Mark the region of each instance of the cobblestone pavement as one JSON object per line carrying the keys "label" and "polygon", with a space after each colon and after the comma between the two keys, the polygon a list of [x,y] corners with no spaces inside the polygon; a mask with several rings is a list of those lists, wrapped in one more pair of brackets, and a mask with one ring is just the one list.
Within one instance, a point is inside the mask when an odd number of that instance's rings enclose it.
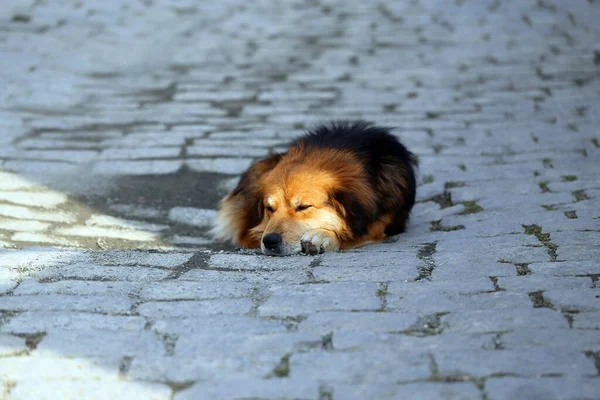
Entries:
{"label": "cobblestone pavement", "polygon": [[[2,0],[0,18],[0,398],[5,399],[385,399],[600,399],[600,1],[416,0],[399,1],[155,0],[133,1],[81,0]],[[316,121],[359,117],[391,127],[420,158],[420,187],[409,231],[393,242],[314,257],[271,258],[216,246],[205,234],[218,200],[253,159],[275,151]]]}

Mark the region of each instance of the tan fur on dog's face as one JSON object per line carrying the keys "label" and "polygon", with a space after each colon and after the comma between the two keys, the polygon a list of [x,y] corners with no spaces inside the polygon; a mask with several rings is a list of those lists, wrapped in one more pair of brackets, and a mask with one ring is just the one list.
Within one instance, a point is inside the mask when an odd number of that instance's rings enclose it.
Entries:
{"label": "tan fur on dog's face", "polygon": [[[281,168],[277,167],[263,178],[261,184],[264,195],[262,202],[264,213],[262,222],[250,231],[251,235],[257,237],[265,254],[278,255],[287,255],[301,252],[301,238],[308,231],[316,229],[323,229],[329,231],[335,236],[344,231],[346,224],[330,198],[330,192],[337,182],[331,173],[302,165],[297,168],[287,168],[284,164]],[[266,248],[261,238],[270,233],[280,234],[283,242],[277,250],[271,250]]]}
{"label": "tan fur on dog's face", "polygon": [[[332,198],[332,194],[346,183],[340,181],[340,174],[331,168],[338,162],[345,170],[343,176],[347,176],[349,181],[360,184],[364,178],[364,172],[360,163],[348,162],[355,157],[348,152],[333,150],[324,158],[322,152],[313,160],[301,150],[289,153],[285,160],[276,165],[273,169],[262,176],[259,182],[259,186],[262,197],[261,205],[263,214],[262,221],[248,232],[253,240],[260,244],[263,254],[284,255],[302,252],[301,239],[306,232],[316,229],[323,229],[338,239],[352,234],[345,220],[345,210]],[[266,249],[262,239],[269,233],[281,234],[282,245],[276,250]],[[353,171],[347,171],[349,165],[358,167]],[[298,157],[302,157],[302,162],[298,162]],[[326,169],[324,165],[324,159],[328,165]],[[365,198],[371,197],[366,193]]]}

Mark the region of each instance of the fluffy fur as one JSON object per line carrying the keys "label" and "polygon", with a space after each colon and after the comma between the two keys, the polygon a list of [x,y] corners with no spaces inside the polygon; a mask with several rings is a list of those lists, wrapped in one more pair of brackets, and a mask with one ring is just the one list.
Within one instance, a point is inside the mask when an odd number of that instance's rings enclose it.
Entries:
{"label": "fluffy fur", "polygon": [[261,248],[266,255],[287,255],[302,252],[313,254],[356,247],[367,243],[381,241],[386,237],[403,232],[415,201],[416,186],[414,169],[417,164],[414,156],[385,128],[360,121],[355,123],[337,122],[319,126],[293,142],[286,153],[272,155],[252,165],[242,176],[236,188],[222,200],[213,234],[218,239],[250,248]]}

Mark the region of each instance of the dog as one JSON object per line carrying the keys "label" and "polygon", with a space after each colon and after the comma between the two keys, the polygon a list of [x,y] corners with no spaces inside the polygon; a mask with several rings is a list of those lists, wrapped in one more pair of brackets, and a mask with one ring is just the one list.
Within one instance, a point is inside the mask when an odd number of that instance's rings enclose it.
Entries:
{"label": "dog", "polygon": [[243,173],[236,188],[221,201],[212,233],[216,240],[227,241],[249,248],[260,248],[266,255],[289,255],[302,252],[313,255],[329,251],[346,250],[369,243],[382,241],[386,237],[404,232],[412,208],[415,202],[416,189],[415,170],[417,166],[417,159],[388,129],[365,122],[336,121],[319,125],[291,143],[287,153],[273,154],[253,164]]}

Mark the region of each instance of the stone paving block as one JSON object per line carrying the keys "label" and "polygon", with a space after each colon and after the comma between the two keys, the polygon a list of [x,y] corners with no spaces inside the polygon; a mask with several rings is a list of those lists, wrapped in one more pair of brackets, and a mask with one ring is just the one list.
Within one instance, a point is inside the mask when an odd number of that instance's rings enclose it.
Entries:
{"label": "stone paving block", "polygon": [[92,226],[80,225],[75,225],[68,227],[55,229],[53,233],[66,236],[83,237],[91,237],[95,238],[102,237],[135,241],[152,241],[157,240],[161,237],[156,233],[143,231],[136,228],[121,229]]}
{"label": "stone paving block", "polygon": [[150,282],[166,278],[169,274],[168,270],[147,267],[107,266],[83,263],[76,263],[78,264],[57,267],[53,266],[37,271],[29,272],[30,277],[40,280],[79,280],[102,281],[120,281],[143,282]]}
{"label": "stone paving block", "polygon": [[14,282],[14,286],[12,287],[16,286],[16,281],[20,279],[21,275],[16,271],[11,269],[8,269],[4,267],[0,267],[0,282],[8,286],[13,284],[9,282]]}
{"label": "stone paving block", "polygon": [[193,253],[185,252],[149,252],[132,250],[130,251],[115,250],[113,251],[95,252],[91,254],[95,262],[105,265],[109,265],[122,266],[126,265],[133,266],[147,266],[165,268],[175,268],[181,266],[193,256]]}
{"label": "stone paving block", "polygon": [[310,400],[317,399],[319,395],[319,384],[317,380],[307,380],[300,378],[287,377],[279,379],[259,379],[237,378],[219,379],[215,384],[200,382],[187,389],[177,393],[172,400],[218,400],[252,398],[258,398],[266,400],[291,399],[304,400]]}
{"label": "stone paving block", "polygon": [[235,140],[235,147],[227,154],[234,154],[239,155],[236,150],[240,147],[245,149],[254,148],[264,149],[279,146],[286,146],[289,139],[269,137],[269,136],[265,137],[264,133],[260,132],[247,133],[234,136],[231,134],[217,132],[212,134],[209,138],[203,139],[197,139],[194,141],[194,145],[200,147],[213,147],[230,148],[233,142],[232,139]]}
{"label": "stone paving block", "polygon": [[133,300],[122,297],[92,296],[47,295],[25,295],[21,296],[6,296],[0,297],[0,310],[13,311],[77,311],[94,312],[117,313],[128,313],[133,304]]}
{"label": "stone paving block", "polygon": [[[362,267],[396,267],[400,275],[412,274],[415,267],[423,263],[417,258],[416,253],[404,252],[393,252],[379,253],[377,259],[367,252],[331,252],[319,256],[319,266],[326,267],[345,267],[349,268]],[[409,273],[404,271],[410,270]]]}
{"label": "stone paving block", "polygon": [[324,335],[333,332],[343,331],[346,332],[362,331],[377,332],[395,332],[407,330],[417,322],[419,316],[409,313],[397,313],[387,312],[383,313],[363,312],[321,312],[315,314],[309,315],[306,320],[302,321],[298,327],[298,331],[303,332],[312,332]]}
{"label": "stone paving block", "polygon": [[235,282],[248,282],[259,285],[270,284],[299,284],[308,281],[307,272],[303,269],[292,270],[262,271],[249,271],[245,270],[237,271],[227,270],[223,271],[219,270],[206,270],[196,269],[185,273],[180,276],[179,280],[184,281],[212,281]]}
{"label": "stone paving block", "polygon": [[20,142],[20,147],[24,149],[41,149],[39,150],[58,149],[70,148],[83,149],[81,150],[92,148],[98,144],[93,140],[81,141],[77,141],[59,140],[56,138],[29,138]]}
{"label": "stone paving block", "polygon": [[56,329],[63,331],[71,329],[77,331],[81,331],[90,329],[96,330],[122,332],[127,331],[142,331],[147,322],[143,317],[135,316],[129,316],[107,315],[91,313],[83,313],[76,311],[25,311],[10,318],[0,329],[1,331],[19,334],[26,334],[40,332],[48,332]]}
{"label": "stone paving block", "polygon": [[172,126],[170,132],[178,135],[183,134],[186,138],[189,137],[202,136],[207,133],[211,132],[217,129],[217,127],[213,125],[203,124],[194,124],[192,125],[178,125]]}
{"label": "stone paving block", "polygon": [[384,400],[401,399],[407,399],[411,398],[423,400],[451,399],[460,400],[477,400],[481,399],[481,393],[473,383],[467,382],[461,382],[457,383],[453,382],[446,383],[430,382],[422,383],[410,383],[398,385],[392,383],[370,384],[331,384],[331,390],[336,398],[351,400],[378,399]]}
{"label": "stone paving block", "polygon": [[54,139],[60,141],[73,139],[85,141],[101,141],[107,138],[118,138],[123,137],[123,133],[119,131],[115,130],[104,130],[101,132],[90,130],[90,131],[78,129],[76,132],[43,132],[38,136],[42,139]]}
{"label": "stone paving block", "polygon": [[67,196],[63,193],[47,191],[43,192],[13,191],[0,191],[0,200],[24,206],[30,206],[48,208],[53,208],[67,201]]}
{"label": "stone paving block", "polygon": [[596,260],[600,259],[600,246],[597,245],[600,243],[600,232],[595,232],[559,232],[551,233],[551,241],[558,246],[557,253],[557,258],[560,260],[566,260],[570,261],[581,260],[585,261],[590,260]]}
{"label": "stone paving block", "polygon": [[387,308],[393,310],[400,310],[412,312],[422,315],[450,312],[459,312],[469,310],[499,310],[511,308],[525,308],[531,306],[531,301],[528,295],[524,293],[494,292],[467,295],[453,294],[448,292],[433,290],[428,290],[425,288],[422,290],[410,290],[397,294],[387,295]]}
{"label": "stone paving block", "polygon": [[201,237],[189,236],[173,235],[170,239],[170,243],[174,245],[181,245],[182,247],[199,248],[203,248],[203,246],[207,246],[212,244],[215,242],[211,239]]}
{"label": "stone paving block", "polygon": [[488,277],[474,277],[467,281],[463,280],[449,280],[431,281],[423,280],[416,282],[390,282],[388,286],[388,292],[394,294],[398,294],[427,291],[432,292],[441,292],[459,294],[473,294],[486,292],[490,292],[495,290],[493,283]]}
{"label": "stone paving block", "polygon": [[[287,139],[281,139],[281,135],[284,132],[278,132],[277,130],[268,128],[263,125],[258,124],[257,126],[247,126],[247,130],[242,131],[230,130],[218,130],[211,133],[208,140],[218,140],[225,141],[233,139],[244,139],[248,141],[248,144],[254,143],[258,143],[259,146],[269,147],[273,145],[278,144]],[[274,142],[264,142],[270,139]]]}
{"label": "stone paving block", "polygon": [[114,148],[106,149],[100,154],[99,158],[103,160],[125,160],[148,159],[173,158],[178,158],[181,152],[181,147],[177,146],[178,147],[148,147],[126,148]]}
{"label": "stone paving block", "polygon": [[536,246],[541,245],[537,239],[532,235],[506,235],[508,236],[484,238],[471,238],[467,241],[456,240],[440,241],[436,247],[436,253],[432,256],[438,266],[472,263],[470,264],[484,263],[492,261],[499,261],[513,263],[526,263],[550,261],[550,258],[545,247],[530,247],[531,245]]}
{"label": "stone paving block", "polygon": [[457,204],[452,206],[434,211],[435,212],[429,212],[425,215],[423,215],[424,219],[429,219],[430,221],[441,220],[457,214],[459,215],[465,211],[465,206],[462,204]]}
{"label": "stone paving block", "polygon": [[241,297],[249,297],[252,293],[253,287],[250,283],[234,282],[200,282],[178,281],[170,281],[166,282],[159,282],[150,284],[144,287],[139,295],[142,300],[195,300],[224,298]]}
{"label": "stone paving block", "polygon": [[2,165],[3,169],[21,174],[34,175],[73,175],[77,173],[80,168],[78,165],[66,162],[52,161],[33,161],[11,160],[12,161],[7,161]]}
{"label": "stone paving block", "polygon": [[298,269],[307,268],[313,260],[313,257],[301,255],[285,257],[275,257],[259,255],[223,254],[214,254],[210,256],[209,266],[213,268],[232,270],[255,270],[260,271]]}
{"label": "stone paving block", "polygon": [[157,175],[175,173],[182,167],[183,163],[181,160],[159,160],[137,161],[122,161],[113,160],[109,161],[100,161],[95,164],[92,171],[94,174],[105,175]]}
{"label": "stone paving block", "polygon": [[47,230],[51,224],[38,221],[32,220],[31,221],[8,218],[0,218],[0,230],[16,231],[31,232],[36,232],[43,231]]}
{"label": "stone paving block", "polygon": [[29,379],[33,377],[44,377],[45,380],[61,379],[110,379],[115,380],[118,375],[118,360],[108,359],[75,359],[63,358],[56,356],[50,357],[5,357],[0,364],[0,374],[6,379],[14,381],[19,381]]}
{"label": "stone paving block", "polygon": [[216,314],[246,314],[250,312],[253,306],[252,300],[248,299],[214,299],[216,300],[192,301],[175,301],[153,302],[145,302],[137,307],[137,312],[142,316],[153,319],[197,317],[198,316]]}
{"label": "stone paving block", "polygon": [[124,296],[135,295],[141,290],[141,284],[132,282],[107,282],[74,280],[65,280],[56,282],[40,283],[33,279],[25,279],[19,284],[18,288],[13,291],[14,295],[48,295],[53,294],[76,295]]}
{"label": "stone paving block", "polygon": [[266,302],[258,307],[259,314],[263,316],[292,316],[321,311],[374,311],[381,308],[381,301],[377,296],[378,285],[370,282],[358,282],[354,283],[340,282],[338,283],[299,285],[280,285],[271,287],[271,295]]}
{"label": "stone paving block", "polygon": [[222,146],[216,146],[211,142],[205,140],[204,144],[199,144],[194,146],[190,146],[186,148],[188,156],[193,157],[211,157],[218,156],[225,157],[235,153],[236,156],[253,157],[263,157],[269,154],[269,150],[265,148],[253,147],[243,147],[238,145],[234,148]]}
{"label": "stone paving block", "polygon": [[165,211],[150,207],[146,207],[130,204],[110,204],[108,206],[110,210],[115,212],[119,215],[123,215],[129,218],[152,219],[161,218]]}
{"label": "stone paving block", "polygon": [[[187,136],[193,137],[193,134],[172,135],[162,134],[158,135],[154,132],[150,133],[145,133],[131,134],[123,137],[107,139],[102,144],[107,147],[107,153],[113,150],[126,151],[122,148],[138,148],[142,142],[145,148],[179,148],[183,147]],[[103,165],[107,165],[107,162],[103,161]],[[132,154],[136,154],[134,149]]]}
{"label": "stone paving block", "polygon": [[546,193],[542,198],[541,196],[532,194],[516,195],[513,193],[508,192],[504,193],[498,193],[493,197],[484,198],[478,201],[478,204],[486,210],[498,210],[500,211],[505,210],[509,207],[514,206],[518,207],[524,204],[555,204],[571,202],[572,200],[570,193]]}
{"label": "stone paving block", "polygon": [[553,182],[549,183],[548,187],[551,191],[558,192],[571,192],[579,190],[583,190],[594,187],[597,187],[597,182],[594,180],[584,180],[579,177],[576,181],[564,182]]}
{"label": "stone paving block", "polygon": [[253,356],[257,361],[275,356],[277,360],[287,354],[321,348],[323,340],[321,336],[317,334],[292,332],[284,333],[262,334],[245,337],[239,335],[235,332],[216,335],[185,335],[179,338],[175,350],[175,356],[189,356],[222,358],[233,357],[242,357]]}
{"label": "stone paving block", "polygon": [[211,209],[201,209],[190,207],[174,207],[169,211],[168,218],[170,222],[195,226],[204,227],[212,225],[217,212]]}
{"label": "stone paving block", "polygon": [[185,92],[180,92],[175,94],[174,99],[176,101],[212,101],[217,102],[236,101],[249,100],[256,96],[256,93],[252,91],[220,91],[216,92],[200,91],[187,91]]}
{"label": "stone paving block", "polygon": [[444,186],[444,182],[440,181],[420,185],[417,194],[417,200],[420,201],[430,199],[443,194],[445,190]]}
{"label": "stone paving block", "polygon": [[[386,384],[390,382],[403,382],[421,379],[428,379],[431,375],[430,368],[430,359],[428,355],[417,353],[402,353],[391,349],[384,353],[377,354],[363,351],[341,352],[327,352],[323,351],[294,354],[289,360],[290,378],[301,377],[305,379],[319,379],[331,383],[337,382],[342,383],[379,383]],[[341,364],[345,368],[338,368]]]}
{"label": "stone paving block", "polygon": [[558,312],[545,308],[510,308],[501,310],[478,310],[461,313],[452,313],[442,317],[442,323],[446,325],[449,332],[462,332],[466,333],[485,332],[499,332],[522,328],[568,328],[567,320]]}
{"label": "stone paving block", "polygon": [[476,264],[466,263],[468,264],[456,264],[440,266],[436,266],[432,272],[432,281],[436,282],[441,281],[451,281],[460,280],[467,276],[471,279],[482,277],[509,277],[516,276],[517,272],[515,267],[513,264],[493,262],[481,262]]}
{"label": "stone paving block", "polygon": [[0,357],[9,357],[14,355],[18,355],[27,351],[28,347],[26,346],[25,339],[18,337],[4,334],[0,334]]}
{"label": "stone paving block", "polygon": [[52,245],[66,247],[78,247],[78,242],[59,237],[49,235],[41,233],[18,232],[11,236],[11,240],[15,242],[28,242],[37,244],[48,245]]}
{"label": "stone paving block", "polygon": [[40,211],[35,209],[19,206],[4,204],[0,204],[0,215],[13,218],[28,220],[34,220],[52,222],[71,223],[75,222],[76,218],[73,214],[62,211]]}
{"label": "stone paving block", "polygon": [[80,261],[89,261],[89,256],[85,253],[81,251],[75,251],[41,248],[28,248],[16,251],[14,250],[0,250],[0,267],[7,268],[13,270],[19,269],[38,270],[53,265],[57,266]]}
{"label": "stone paving block", "polygon": [[169,227],[166,225],[144,222],[142,221],[119,218],[103,215],[95,214],[85,221],[85,225],[90,226],[113,227],[121,229],[139,229],[152,232],[161,232]]}
{"label": "stone paving block", "polygon": [[[513,234],[522,230],[522,221],[516,220],[510,217],[515,213],[484,211],[486,213],[462,214],[446,216],[442,218],[440,224],[442,228],[445,227],[458,229],[455,235],[447,235],[450,236],[457,236],[462,235],[466,236],[487,237]],[[460,229],[457,228],[464,227]]]}
{"label": "stone paving block", "polygon": [[14,173],[4,171],[0,171],[0,190],[6,191],[7,190],[12,190],[29,189],[34,187],[37,185],[32,181],[30,181]]}
{"label": "stone paving block", "polygon": [[171,355],[164,355],[149,354],[133,358],[127,375],[128,379],[181,384],[200,381],[205,382],[215,382],[226,377],[233,379],[251,379],[255,382],[269,375],[280,360],[280,356],[270,355],[265,355],[257,359],[257,357],[225,357],[217,358],[213,356],[203,357],[197,355],[191,356],[175,357]]}
{"label": "stone paving block", "polygon": [[496,348],[496,338],[494,334],[483,334],[477,333],[471,334],[442,332],[441,334],[426,335],[422,332],[429,328],[424,321],[423,325],[415,325],[405,333],[398,334],[394,333],[352,332],[338,332],[333,335],[333,345],[335,349],[343,350],[352,348],[377,352],[384,352],[390,348],[407,353],[421,353],[426,352],[432,354],[444,351],[454,351],[492,349]]}
{"label": "stone paving block", "polygon": [[571,290],[563,290],[555,289],[544,292],[544,297],[556,307],[564,311],[595,311],[600,310],[600,288],[598,289],[580,289],[575,291]]}
{"label": "stone paving block", "polygon": [[509,350],[479,350],[447,353],[443,352],[434,355],[441,375],[448,377],[460,377],[464,376],[477,377],[486,377],[491,375],[510,374],[520,375],[524,377],[537,377],[543,374],[563,374],[567,376],[580,376],[594,373],[595,369],[593,361],[580,352],[573,350],[537,348]]}
{"label": "stone paving block", "polygon": [[47,333],[32,353],[36,357],[51,357],[59,353],[62,357],[85,358],[107,358],[118,359],[125,356],[133,357],[146,354],[162,354],[165,350],[163,342],[155,333],[148,331],[127,331],[123,332],[95,330],[53,330]]}
{"label": "stone paving block", "polygon": [[286,330],[285,326],[279,322],[259,319],[246,316],[230,315],[207,315],[209,316],[192,317],[183,319],[167,318],[156,321],[152,328],[155,331],[162,334],[189,335],[214,334],[222,334],[234,332],[246,332],[246,334],[259,334],[285,332]]}
{"label": "stone paving block", "polygon": [[600,269],[600,261],[565,261],[563,262],[535,263],[529,265],[528,267],[533,273],[537,275],[541,274],[546,275],[560,276],[579,275],[591,275],[597,273]]}
{"label": "stone paving block", "polygon": [[[494,196],[497,193],[504,193],[506,188],[511,188],[513,194],[522,195],[533,193],[538,193],[541,191],[539,186],[532,182],[516,181],[515,180],[507,181],[496,180],[494,184],[485,186],[479,185],[459,187],[450,189],[454,203],[455,202],[476,201],[482,198]],[[495,179],[491,176],[495,171],[487,165],[485,168],[485,174],[479,171],[479,175],[485,179]],[[506,174],[508,169],[505,165],[497,171],[500,174]],[[522,173],[524,172],[518,167],[519,172]]]}
{"label": "stone paving block", "polygon": [[311,92],[305,91],[294,91],[276,90],[271,91],[266,91],[259,94],[258,99],[260,101],[283,101],[320,100],[330,100],[336,97],[336,93],[329,91],[315,91]]}
{"label": "stone paving block", "polygon": [[502,335],[501,339],[502,347],[508,349],[514,349],[536,347],[563,349],[569,349],[585,351],[600,351],[600,332],[591,330],[567,329],[546,329],[522,328]]}
{"label": "stone paving block", "polygon": [[51,381],[40,379],[30,378],[28,379],[20,380],[11,391],[11,399],[20,400],[30,399],[47,400],[51,400],[59,398],[63,400],[78,400],[82,399],[97,400],[111,398],[120,399],[170,400],[173,392],[169,386],[155,383],[141,382],[125,382],[104,379],[99,381],[89,380],[89,378],[80,380],[61,380]]}
{"label": "stone paving block", "polygon": [[600,329],[600,312],[584,312],[573,315],[574,320],[573,323],[573,328],[586,329]]}
{"label": "stone paving block", "polygon": [[408,268],[401,266],[376,266],[372,267],[315,267],[310,270],[317,281],[339,282],[342,281],[362,281],[377,282],[402,280],[407,281],[414,281],[419,275],[416,268],[412,266]]}
{"label": "stone paving block", "polygon": [[592,287],[592,282],[590,278],[584,277],[555,277],[535,274],[532,275],[505,277],[498,278],[497,285],[502,289],[510,291],[527,292],[532,292],[559,289],[584,289]]}
{"label": "stone paving block", "polygon": [[502,377],[486,379],[485,386],[485,391],[490,400],[509,400],[518,398],[526,400],[541,399],[562,399],[566,400],[571,399],[590,399],[597,398],[597,395],[600,391],[600,380],[591,378],[552,377],[536,378]]}
{"label": "stone paving block", "polygon": [[213,172],[234,175],[240,174],[246,170],[250,166],[253,161],[251,158],[224,158],[211,158],[188,160],[186,161],[186,165],[194,171],[205,172]]}

